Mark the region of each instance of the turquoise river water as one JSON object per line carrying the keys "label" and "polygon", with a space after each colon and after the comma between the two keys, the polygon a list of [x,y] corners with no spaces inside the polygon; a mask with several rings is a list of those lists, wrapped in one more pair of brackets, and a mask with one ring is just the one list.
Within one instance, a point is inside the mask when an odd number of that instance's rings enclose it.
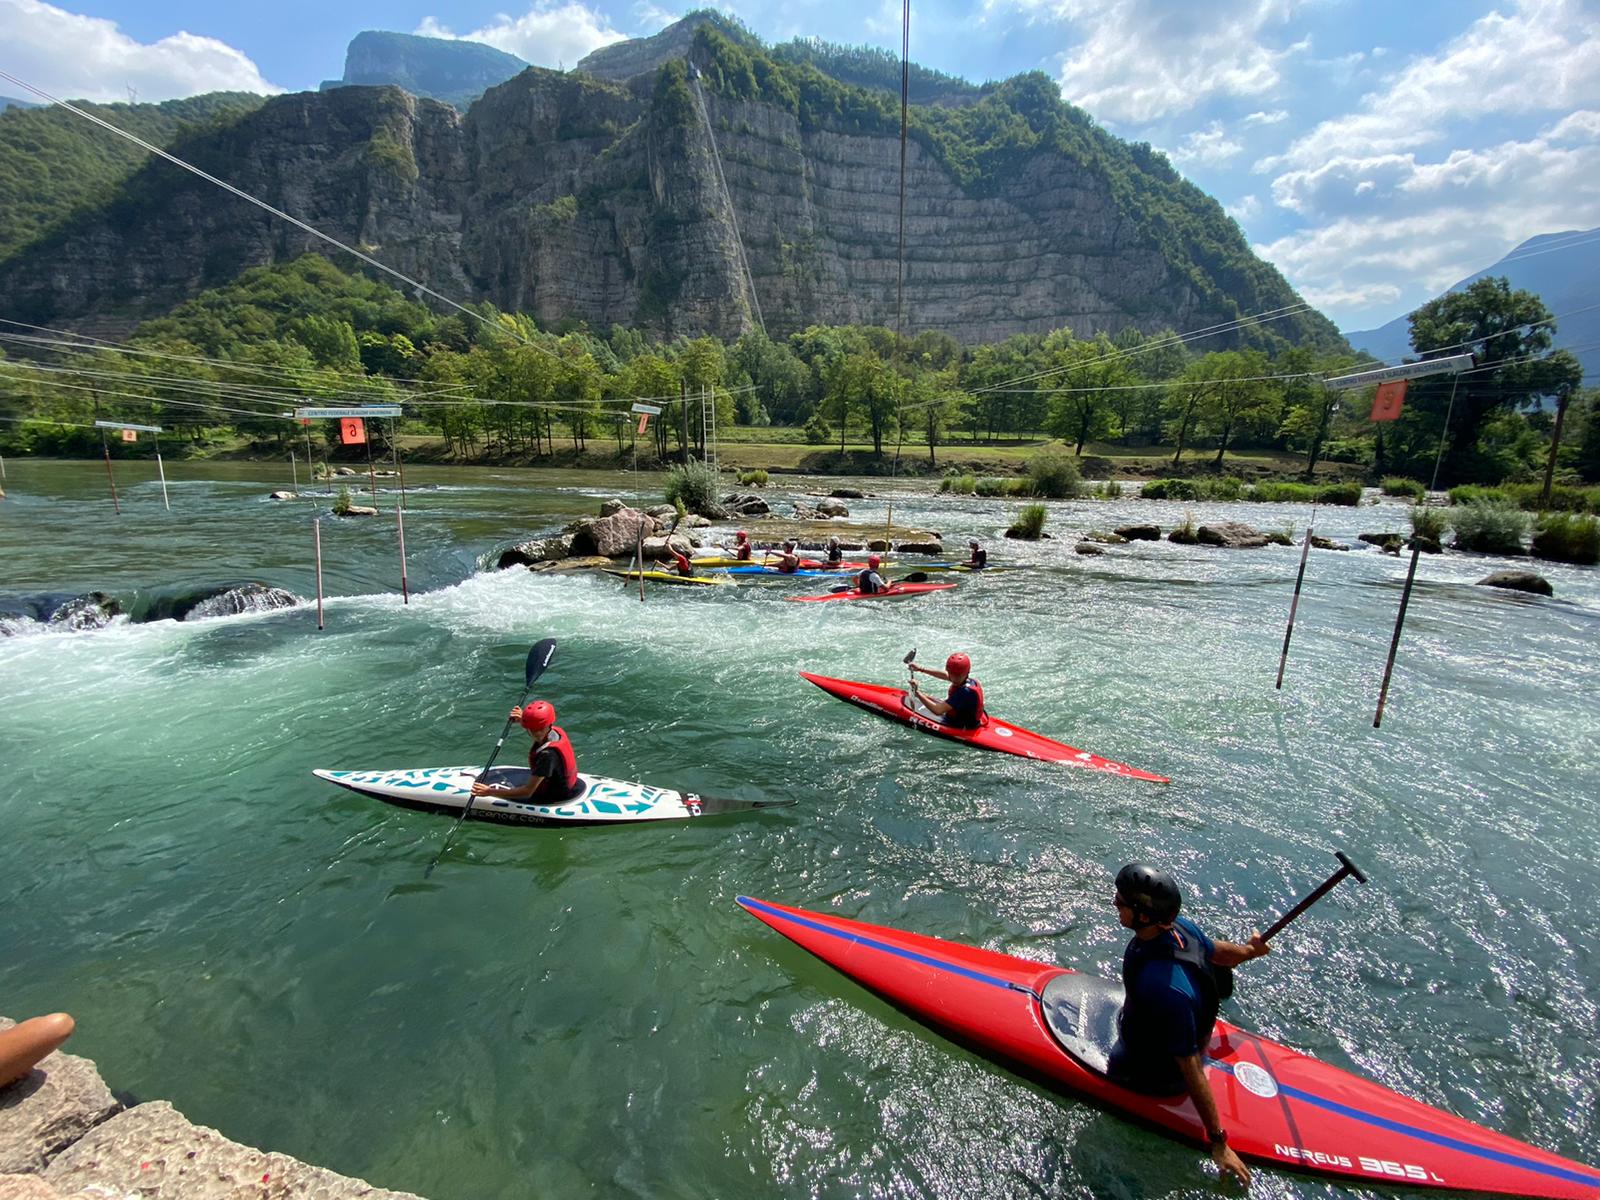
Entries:
{"label": "turquoise river water", "polygon": [[[376,521],[322,521],[329,599],[322,633],[311,605],[244,616],[0,637],[0,1013],[74,1012],[81,1052],[128,1098],[163,1099],[234,1138],[429,1197],[1199,1196],[1214,1193],[1201,1153],[1015,1077],[928,1032],[750,919],[733,901],[746,893],[1112,974],[1124,939],[1109,903],[1111,873],[1133,857],[1168,863],[1186,883],[1187,911],[1218,936],[1243,937],[1328,873],[1342,847],[1372,876],[1340,888],[1241,974],[1233,1021],[1563,1155],[1595,1162],[1600,1141],[1600,817],[1600,573],[1544,564],[1554,601],[1471,585],[1504,561],[1459,555],[1424,558],[1384,727],[1370,723],[1405,563],[1371,549],[1312,553],[1285,690],[1272,687],[1299,549],[1228,552],[1141,542],[1080,559],[1074,534],[1146,516],[1170,527],[1184,512],[1303,529],[1308,508],[1094,500],[1052,503],[1046,543],[1005,543],[1011,502],[936,496],[925,483],[865,481],[854,515],[935,529],[1036,569],[962,581],[955,592],[886,605],[787,605],[784,584],[630,592],[613,578],[484,571],[489,551],[633,494],[633,476],[486,470],[408,471],[409,605],[400,599],[391,492]],[[171,465],[171,513],[147,464],[119,466],[124,513],[113,516],[99,464],[11,461],[0,508],[0,593],[108,591],[133,608],[159,590],[254,579],[314,597],[311,501],[270,502],[286,468]],[[794,806],[737,818],[604,829],[518,829],[470,823],[429,881],[422,877],[449,824],[323,785],[310,770],[481,762],[518,694],[528,646],[545,636],[560,642],[539,692],[555,704],[587,771],[720,795],[794,799]],[[797,669],[896,684],[911,646],[928,662],[966,648],[997,716],[1175,779],[1164,788],[952,746],[872,718],[807,686]],[[1317,531],[1341,538],[1405,525],[1400,506],[1320,510]],[[1258,1196],[1376,1195],[1264,1169]],[[824,481],[780,479],[769,494],[778,503]]]}

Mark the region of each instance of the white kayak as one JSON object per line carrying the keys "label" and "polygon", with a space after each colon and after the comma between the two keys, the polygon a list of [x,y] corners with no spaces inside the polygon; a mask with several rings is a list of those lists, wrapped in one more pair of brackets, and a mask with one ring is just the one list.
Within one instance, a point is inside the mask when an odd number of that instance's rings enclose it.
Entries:
{"label": "white kayak", "polygon": [[[658,787],[579,773],[585,789],[577,796],[551,805],[481,796],[473,802],[468,818],[519,824],[567,823],[602,824],[684,819],[748,811],[793,803],[787,800],[763,801],[710,798]],[[314,775],[340,786],[399,806],[458,815],[466,804],[471,786],[482,770],[477,765],[390,770],[346,771],[315,769]],[[527,767],[494,767],[485,778],[495,786],[515,786],[527,781],[530,773]]]}

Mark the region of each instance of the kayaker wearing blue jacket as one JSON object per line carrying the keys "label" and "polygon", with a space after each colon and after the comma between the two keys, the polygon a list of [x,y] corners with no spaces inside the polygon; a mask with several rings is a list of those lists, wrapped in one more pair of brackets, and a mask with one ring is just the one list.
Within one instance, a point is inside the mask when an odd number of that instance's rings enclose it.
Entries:
{"label": "kayaker wearing blue jacket", "polygon": [[880,593],[886,590],[888,585],[877,569],[881,566],[881,557],[875,554],[868,557],[868,566],[858,573],[855,581],[856,589],[859,593],[867,595]]}
{"label": "kayaker wearing blue jacket", "polygon": [[509,716],[531,734],[534,741],[529,753],[530,777],[526,783],[515,787],[498,787],[475,781],[470,789],[474,796],[503,798],[525,802],[534,801],[543,804],[558,804],[581,793],[585,786],[579,775],[574,753],[565,731],[555,725],[556,715],[554,707],[546,701],[538,700],[524,707],[513,707]]}
{"label": "kayaker wearing blue jacket", "polygon": [[1173,876],[1141,863],[1129,863],[1116,876],[1114,901],[1120,923],[1135,933],[1125,950],[1122,969],[1125,996],[1119,1039],[1109,1068],[1112,1077],[1150,1095],[1188,1092],[1206,1133],[1211,1157],[1218,1167],[1248,1185],[1251,1173],[1229,1144],[1202,1062],[1216,1019],[1220,1000],[1232,993],[1231,976],[1215,968],[1231,968],[1271,952],[1258,932],[1245,944],[1212,940],[1189,919],[1179,916],[1182,895]]}
{"label": "kayaker wearing blue jacket", "polygon": [[981,685],[970,676],[971,666],[969,655],[957,651],[947,658],[944,672],[910,663],[911,670],[949,681],[951,685],[944,701],[928,697],[917,688],[915,681],[911,681],[911,688],[921,702],[929,711],[942,718],[944,725],[959,729],[978,729],[984,721],[984,699]]}

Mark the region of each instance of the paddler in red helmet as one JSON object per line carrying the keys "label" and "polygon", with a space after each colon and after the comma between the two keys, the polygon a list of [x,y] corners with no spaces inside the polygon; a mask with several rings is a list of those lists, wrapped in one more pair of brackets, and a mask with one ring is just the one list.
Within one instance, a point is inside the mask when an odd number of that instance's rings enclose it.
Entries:
{"label": "paddler in red helmet", "polygon": [[948,657],[943,671],[910,663],[910,670],[949,681],[950,687],[944,701],[928,697],[918,689],[915,680],[911,680],[911,688],[923,705],[951,728],[964,729],[979,729],[985,720],[984,701],[981,685],[971,677],[971,663],[968,654],[957,652]]}
{"label": "paddler in red helmet", "polygon": [[680,577],[690,578],[694,577],[694,569],[691,561],[678,547],[669,545],[673,556],[675,569]]}
{"label": "paddler in red helmet", "polygon": [[747,531],[739,529],[735,536],[734,557],[740,561],[750,561],[752,557],[752,548]]}
{"label": "paddler in red helmet", "polygon": [[1211,939],[1188,918],[1180,916],[1181,892],[1173,875],[1142,863],[1128,863],[1116,875],[1113,902],[1121,925],[1134,933],[1123,957],[1124,1003],[1119,1020],[1119,1037],[1112,1052],[1109,1075],[1135,1090],[1158,1095],[1188,1093],[1206,1133],[1211,1158],[1221,1171],[1248,1185],[1251,1172],[1228,1143],[1227,1133],[1204,1069],[1204,1053],[1211,1039],[1220,1000],[1232,992],[1230,968],[1268,954],[1271,948],[1258,932],[1243,944]]}
{"label": "paddler in red helmet", "polygon": [[879,555],[873,554],[868,557],[868,566],[856,574],[856,590],[862,595],[877,594],[885,591],[888,585],[878,571],[882,561]]}
{"label": "paddler in red helmet", "polygon": [[523,707],[513,707],[509,717],[528,731],[534,741],[529,753],[530,776],[522,785],[501,787],[474,781],[471,791],[474,796],[496,798],[545,804],[559,804],[582,793],[586,786],[580,778],[573,750],[565,732],[555,724],[556,714],[554,707],[546,701],[538,700]]}

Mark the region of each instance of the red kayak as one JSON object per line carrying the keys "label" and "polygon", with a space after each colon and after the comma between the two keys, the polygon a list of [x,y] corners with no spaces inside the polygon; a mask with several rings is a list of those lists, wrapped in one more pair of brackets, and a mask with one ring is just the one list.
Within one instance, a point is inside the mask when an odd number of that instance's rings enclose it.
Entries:
{"label": "red kayak", "polygon": [[801,676],[835,697],[869,711],[926,732],[977,747],[1044,761],[1059,762],[1088,769],[1159,783],[1170,783],[1168,778],[1092,754],[989,716],[980,728],[973,730],[951,728],[916,704],[904,689],[837,679],[801,671]]}
{"label": "red kayak", "polygon": [[854,589],[817,595],[786,597],[790,600],[802,602],[815,602],[849,600],[881,600],[907,597],[950,590],[958,586],[953,583],[890,583],[884,590],[874,593],[863,593]]}
{"label": "red kayak", "polygon": [[[1027,959],[742,896],[738,903],[769,926],[914,1018],[1045,1083],[1191,1142],[1204,1143],[1204,1130],[1188,1095],[1151,1095],[1130,1089],[1105,1074],[1122,1001],[1122,985]],[[1283,1168],[1346,1180],[1523,1196],[1593,1200],[1600,1195],[1600,1171],[1524,1144],[1219,1020],[1206,1055],[1207,1075],[1232,1146],[1242,1157]]]}

